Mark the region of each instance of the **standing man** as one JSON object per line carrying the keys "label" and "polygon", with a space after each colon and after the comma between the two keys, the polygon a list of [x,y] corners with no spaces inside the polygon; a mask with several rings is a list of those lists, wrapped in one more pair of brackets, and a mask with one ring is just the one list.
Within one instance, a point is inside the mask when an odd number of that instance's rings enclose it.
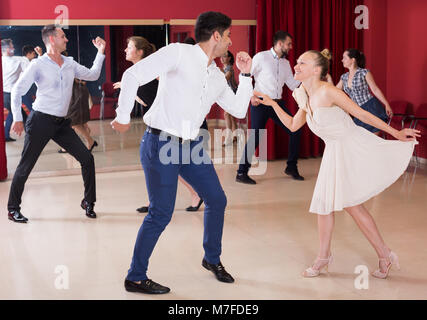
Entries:
{"label": "standing man", "polygon": [[[289,52],[292,48],[292,36],[288,33],[280,30],[273,36],[273,47],[269,50],[260,52],[254,56],[252,66],[252,71],[255,81],[255,91],[266,93],[276,101],[285,112],[292,116],[290,112],[285,106],[282,96],[282,91],[284,84],[292,91],[300,85],[300,82],[294,79],[290,64],[286,57]],[[250,178],[248,174],[254,152],[259,144],[259,130],[265,128],[268,119],[271,118],[287,132],[290,136],[287,166],[285,170],[286,174],[291,176],[296,180],[305,180],[299,173],[297,167],[297,162],[299,154],[300,136],[300,130],[296,132],[292,132],[285,127],[271,107],[261,104],[253,97],[251,99],[251,133],[247,143],[237,172],[236,181],[241,183],[250,184],[256,184],[256,181]],[[250,148],[248,153],[248,145],[251,146],[255,145],[255,148]]]}
{"label": "standing man", "polygon": [[[205,201],[203,246],[205,253],[202,263],[203,267],[213,272],[219,281],[230,283],[234,282],[233,277],[225,271],[220,259],[226,197],[220,183],[211,160],[196,139],[201,125],[213,103],[217,102],[227,112],[238,118],[245,117],[253,90],[250,72],[252,60],[246,52],[237,53],[237,67],[241,70],[240,83],[236,95],[229,87],[224,75],[213,60],[225,54],[232,43],[230,37],[231,19],[220,12],[205,12],[198,16],[195,27],[196,45],[174,43],[162,48],[129,68],[123,75],[116,119],[111,123],[113,128],[121,133],[129,129],[130,116],[138,87],[160,76],[158,92],[151,108],[144,116],[144,121],[148,126],[141,143],[141,160],[144,170],[150,203],[149,211],[138,233],[130,268],[124,284],[127,291],[155,294],[167,293],[171,290],[147,278],[148,262],[159,237],[171,219],[175,204],[178,176],[181,175]],[[171,153],[180,155],[178,161],[168,162],[165,156],[170,148]],[[180,159],[183,154],[191,155],[190,159]],[[201,163],[198,156],[200,152],[204,153]]]}
{"label": "standing man", "polygon": [[[25,62],[22,57],[14,56],[14,47],[12,39],[1,39],[2,60],[3,80],[4,103],[4,107],[9,111],[8,115],[6,119],[5,128],[5,142],[15,141],[16,140],[10,137],[10,131],[13,120],[13,117],[11,109],[11,93],[13,85],[16,83],[20,75],[24,70],[26,66]],[[21,117],[26,117],[24,110],[20,107]]]}
{"label": "standing man", "polygon": [[8,203],[8,218],[14,222],[25,223],[29,220],[21,214],[20,209],[21,199],[25,183],[40,154],[48,142],[52,139],[81,163],[85,190],[81,206],[85,211],[88,218],[97,218],[94,209],[94,204],[96,200],[95,177],[95,168],[93,156],[70,126],[70,120],[65,118],[69,108],[74,78],[90,81],[98,80],[100,74],[104,58],[105,41],[98,37],[92,41],[98,51],[91,70],[74,61],[72,57],[66,57],[60,54],[66,49],[68,40],[61,28],[54,25],[47,25],[42,30],[42,38],[47,50],[45,54],[32,62],[19,79],[12,90],[12,109],[14,121],[11,129],[19,135],[23,133],[24,127],[20,110],[22,101],[21,96],[25,94],[34,82],[37,84],[37,94],[32,111],[26,124],[26,132],[23,150],[21,158],[12,181]]}

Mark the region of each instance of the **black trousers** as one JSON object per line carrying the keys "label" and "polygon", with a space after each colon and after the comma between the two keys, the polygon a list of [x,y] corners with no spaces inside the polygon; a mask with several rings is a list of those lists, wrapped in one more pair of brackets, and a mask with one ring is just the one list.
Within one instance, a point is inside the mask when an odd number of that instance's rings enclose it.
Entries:
{"label": "black trousers", "polygon": [[70,120],[49,115],[33,110],[30,114],[25,125],[26,127],[26,134],[21,158],[13,178],[10,191],[8,203],[8,210],[20,210],[21,199],[26,181],[42,151],[48,142],[52,139],[59,145],[80,162],[84,184],[84,199],[90,203],[94,203],[96,199],[95,172],[94,157],[74,131],[70,126]]}
{"label": "black trousers", "polygon": [[[245,173],[247,174],[251,166],[251,161],[255,151],[259,144],[260,138],[259,129],[265,129],[267,120],[271,118],[277,124],[281,126],[290,136],[289,144],[287,165],[292,168],[297,166],[299,154],[300,141],[301,131],[292,132],[282,123],[272,107],[261,104],[257,106],[250,106],[251,114],[251,131],[239,166],[238,173]],[[287,108],[286,108],[283,100],[275,100],[285,112],[291,116],[293,116]],[[255,148],[248,150],[248,145],[255,145]]]}

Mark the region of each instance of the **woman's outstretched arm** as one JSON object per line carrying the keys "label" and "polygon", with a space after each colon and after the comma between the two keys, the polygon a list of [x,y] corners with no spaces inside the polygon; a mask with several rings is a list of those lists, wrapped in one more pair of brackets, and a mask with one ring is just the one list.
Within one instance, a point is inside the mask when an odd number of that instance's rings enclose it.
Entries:
{"label": "woman's outstretched arm", "polygon": [[388,125],[383,121],[371,113],[366,111],[360,107],[353,101],[342,91],[334,87],[328,87],[326,93],[327,96],[333,105],[337,105],[347,112],[360,120],[377,128],[383,131],[388,133],[397,139],[403,141],[407,141],[416,140],[416,137],[420,137],[420,130],[408,129],[404,129],[399,131]]}
{"label": "woman's outstretched arm", "polygon": [[293,118],[285,112],[278,104],[267,95],[259,92],[254,91],[255,98],[259,103],[273,107],[274,110],[283,124],[291,131],[294,132],[301,128],[306,122],[306,112],[300,108]]}

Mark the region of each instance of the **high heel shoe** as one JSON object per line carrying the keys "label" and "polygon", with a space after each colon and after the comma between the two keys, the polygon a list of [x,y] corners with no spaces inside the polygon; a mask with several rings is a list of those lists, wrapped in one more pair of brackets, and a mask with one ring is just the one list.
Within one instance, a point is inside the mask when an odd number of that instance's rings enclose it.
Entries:
{"label": "high heel shoe", "polygon": [[198,211],[198,210],[203,202],[203,199],[200,198],[199,202],[197,206],[190,206],[185,209],[187,211],[191,212]]}
{"label": "high heel shoe", "polygon": [[[398,257],[395,253],[391,251],[389,255],[389,261],[390,261],[387,266],[387,268],[385,272],[383,272],[379,269],[375,270],[371,275],[377,278],[384,279],[388,277],[389,272],[394,265],[398,271],[400,268]],[[380,258],[379,261],[386,261],[387,263],[387,259],[385,258]]]}
{"label": "high heel shoe", "polygon": [[[319,276],[323,268],[324,269],[325,267],[326,271],[327,272],[328,272],[328,268],[331,263],[332,263],[333,259],[332,255],[331,255],[328,257],[330,258],[324,259],[317,258],[314,263],[312,267],[307,268],[303,273],[303,276],[306,277],[315,277]],[[327,263],[323,265],[318,269],[315,269],[313,268],[317,261],[326,261]]]}
{"label": "high heel shoe", "polygon": [[94,142],[90,148],[89,151],[92,152],[93,148],[97,146],[98,146],[97,141],[94,140]]}

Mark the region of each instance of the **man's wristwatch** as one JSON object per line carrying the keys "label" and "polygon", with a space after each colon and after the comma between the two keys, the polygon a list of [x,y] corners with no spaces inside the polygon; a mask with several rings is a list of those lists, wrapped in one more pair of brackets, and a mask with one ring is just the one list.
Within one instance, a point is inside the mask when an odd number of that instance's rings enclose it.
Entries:
{"label": "man's wristwatch", "polygon": [[251,77],[252,76],[251,73],[240,73],[240,75],[247,77]]}

